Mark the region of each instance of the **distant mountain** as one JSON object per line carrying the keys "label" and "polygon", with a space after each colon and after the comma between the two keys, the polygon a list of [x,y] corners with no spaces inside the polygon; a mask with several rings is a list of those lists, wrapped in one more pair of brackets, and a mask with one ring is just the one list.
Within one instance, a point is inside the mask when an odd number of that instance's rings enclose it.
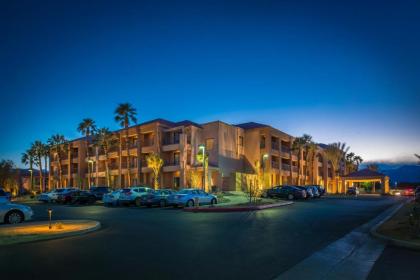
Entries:
{"label": "distant mountain", "polygon": [[399,183],[404,182],[412,183],[416,183],[420,182],[420,165],[411,163],[399,163],[377,162],[371,162],[367,163],[361,164],[361,168],[366,168],[368,164],[373,164],[371,163],[377,164],[380,172],[385,174],[390,177],[390,182],[391,186],[394,186],[395,182]]}
{"label": "distant mountain", "polygon": [[405,165],[400,167],[392,169],[380,170],[383,173],[389,176],[392,186],[396,182],[407,182],[411,183],[420,182],[420,165]]}

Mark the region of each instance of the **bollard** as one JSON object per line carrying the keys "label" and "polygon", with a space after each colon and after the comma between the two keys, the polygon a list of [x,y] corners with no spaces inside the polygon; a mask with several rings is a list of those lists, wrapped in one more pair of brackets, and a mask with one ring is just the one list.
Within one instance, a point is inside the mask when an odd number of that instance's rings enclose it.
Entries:
{"label": "bollard", "polygon": [[53,228],[52,227],[51,223],[52,213],[52,209],[50,208],[48,209],[49,221],[49,229]]}

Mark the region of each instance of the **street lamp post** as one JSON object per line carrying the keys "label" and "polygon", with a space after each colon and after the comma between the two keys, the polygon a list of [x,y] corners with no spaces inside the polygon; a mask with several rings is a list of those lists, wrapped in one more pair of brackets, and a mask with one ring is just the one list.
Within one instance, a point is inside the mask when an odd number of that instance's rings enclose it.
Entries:
{"label": "street lamp post", "polygon": [[265,174],[266,160],[267,160],[269,156],[266,152],[265,155],[264,153],[262,157],[263,161],[262,163],[263,167],[263,186],[262,186],[264,190],[265,184]]}
{"label": "street lamp post", "polygon": [[206,176],[205,159],[205,146],[206,145],[203,144],[199,145],[199,150],[202,151],[203,160],[202,163],[203,170],[202,187],[203,191],[205,191]]}

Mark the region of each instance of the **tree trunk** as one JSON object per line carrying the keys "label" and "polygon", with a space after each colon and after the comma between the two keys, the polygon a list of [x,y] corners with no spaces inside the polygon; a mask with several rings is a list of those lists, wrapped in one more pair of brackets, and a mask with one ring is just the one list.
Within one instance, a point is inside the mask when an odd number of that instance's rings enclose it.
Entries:
{"label": "tree trunk", "polygon": [[119,155],[118,159],[119,165],[118,182],[120,188],[123,188],[122,183],[122,169],[121,171],[122,165],[122,135],[123,134],[119,133]]}
{"label": "tree trunk", "polygon": [[88,176],[88,189],[90,189],[91,183],[90,169],[89,156],[90,158],[89,151],[89,146],[88,141],[89,133],[87,133],[86,136],[85,145],[86,143],[86,156],[87,162],[88,166],[87,164]]}
{"label": "tree trunk", "polygon": [[130,156],[129,137],[128,139],[129,135],[128,126],[126,126],[126,141],[125,139],[127,154],[127,161],[126,159],[127,165],[127,173],[128,187],[131,187],[131,177],[130,170],[131,172],[130,163]]}
{"label": "tree trunk", "polygon": [[44,187],[43,177],[42,168],[42,157],[39,157],[39,170],[40,174],[39,172],[40,184],[40,191],[42,194]]}
{"label": "tree trunk", "polygon": [[[61,163],[61,159],[58,155],[57,167],[58,165],[59,171],[59,183],[58,187],[61,188],[62,188],[62,172],[61,167],[62,169]],[[69,165],[71,162],[72,161],[69,161]]]}
{"label": "tree trunk", "polygon": [[30,165],[30,169],[31,171],[30,174],[31,172],[30,177],[30,190],[33,191],[33,165],[31,160]]}

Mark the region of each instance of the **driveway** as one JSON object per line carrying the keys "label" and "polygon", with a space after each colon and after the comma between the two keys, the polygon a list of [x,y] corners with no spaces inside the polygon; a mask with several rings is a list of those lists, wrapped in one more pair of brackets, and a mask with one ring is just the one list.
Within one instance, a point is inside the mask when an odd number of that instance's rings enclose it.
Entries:
{"label": "driveway", "polygon": [[[356,199],[322,199],[306,201],[298,201],[291,206],[248,213],[188,213],[170,208],[165,209],[153,208],[107,208],[99,205],[91,206],[53,206],[53,217],[57,219],[98,219],[103,225],[102,229],[89,235],[49,241],[3,247],[0,251],[0,269],[2,277],[18,279],[73,279],[77,276],[82,278],[155,279],[272,279],[355,228],[365,223],[398,201],[396,197],[361,197]],[[49,205],[32,205],[36,219],[46,219]]]}

